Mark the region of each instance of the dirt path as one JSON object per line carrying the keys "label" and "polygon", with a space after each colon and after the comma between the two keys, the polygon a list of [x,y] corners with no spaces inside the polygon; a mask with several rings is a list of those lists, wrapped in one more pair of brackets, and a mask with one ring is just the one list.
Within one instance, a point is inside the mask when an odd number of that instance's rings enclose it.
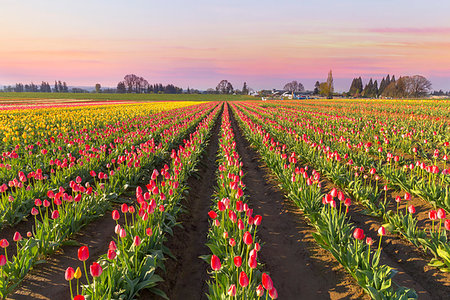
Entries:
{"label": "dirt path", "polygon": [[279,299],[370,299],[363,291],[328,252],[317,246],[311,234],[314,230],[306,222],[302,214],[295,205],[285,199],[283,192],[277,188],[277,182],[270,176],[270,172],[261,161],[260,157],[251,147],[238,128],[235,117],[233,114],[232,123],[238,150],[244,164],[243,168],[245,173],[243,180],[246,185],[245,193],[250,196],[249,201],[254,210],[254,214],[261,214],[263,218],[262,225],[259,229],[258,234],[263,243],[261,254],[261,261],[266,265],[265,269],[269,271],[279,294]]}
{"label": "dirt path", "polygon": [[[165,280],[159,287],[165,292],[170,299],[206,299],[207,287],[206,282],[208,279],[207,269],[208,265],[198,257],[211,252],[205,245],[207,241],[207,233],[209,229],[208,212],[212,204],[211,199],[216,183],[216,156],[218,149],[218,137],[221,120],[220,115],[211,136],[209,144],[203,157],[199,165],[197,175],[188,178],[189,194],[183,202],[186,210],[178,219],[182,226],[175,228],[173,237],[169,237],[168,242],[164,244],[170,249],[176,260],[169,258],[165,263],[167,272],[160,274]],[[142,292],[140,299],[151,299],[156,297],[148,292]]]}

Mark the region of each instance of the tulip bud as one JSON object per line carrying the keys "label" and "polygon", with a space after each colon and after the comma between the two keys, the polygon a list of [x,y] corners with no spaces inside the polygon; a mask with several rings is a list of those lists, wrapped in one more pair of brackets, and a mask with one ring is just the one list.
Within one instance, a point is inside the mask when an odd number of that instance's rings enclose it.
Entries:
{"label": "tulip bud", "polygon": [[236,294],[236,288],[235,284],[232,284],[229,288],[227,294],[229,295],[227,296],[234,297]]}
{"label": "tulip bud", "polygon": [[89,257],[89,250],[87,246],[83,246],[79,248],[78,253],[78,259],[81,261],[86,261]]}
{"label": "tulip bud", "polygon": [[365,236],[364,237],[364,233],[363,230],[359,228],[355,228],[354,233],[353,231],[353,236],[354,238],[359,240],[363,240]]}
{"label": "tulip bud", "polygon": [[269,275],[265,273],[263,273],[262,276],[262,284],[265,289],[269,291],[273,288],[273,283]]}
{"label": "tulip bud", "polygon": [[221,268],[221,264],[220,260],[216,255],[212,255],[211,260],[211,268],[215,271],[219,271]]}
{"label": "tulip bud", "polygon": [[239,256],[235,256],[233,260],[234,261],[234,265],[239,268],[242,264],[242,258]]}
{"label": "tulip bud", "polygon": [[16,242],[22,240],[22,237],[20,233],[19,232],[15,232],[14,237],[13,235],[13,240]]}
{"label": "tulip bud", "polygon": [[444,209],[440,208],[439,208],[437,212],[437,217],[440,219],[445,219],[446,217],[446,213]]}
{"label": "tulip bud", "polygon": [[416,211],[415,207],[412,205],[411,205],[408,207],[408,211],[410,214],[414,214]]}
{"label": "tulip bud", "polygon": [[242,270],[239,276],[239,284],[243,287],[247,287],[249,284],[249,280],[246,273],[243,271]]}
{"label": "tulip bud", "polygon": [[264,289],[262,285],[260,283],[256,289],[256,293],[257,297],[262,297],[264,293]]}
{"label": "tulip bud", "polygon": [[74,278],[74,274],[75,272],[73,268],[72,267],[68,267],[65,272],[65,279],[66,281],[70,281]]}
{"label": "tulip bud", "polygon": [[94,277],[99,277],[101,275],[102,271],[103,271],[101,266],[96,262],[92,262],[94,263],[90,266],[90,272],[93,278]]}
{"label": "tulip bud", "polygon": [[107,253],[107,255],[108,259],[113,260],[116,256],[117,255],[115,250],[109,249]]}
{"label": "tulip bud", "polygon": [[80,268],[78,266],[74,274],[74,278],[77,279],[81,278],[82,273]]}

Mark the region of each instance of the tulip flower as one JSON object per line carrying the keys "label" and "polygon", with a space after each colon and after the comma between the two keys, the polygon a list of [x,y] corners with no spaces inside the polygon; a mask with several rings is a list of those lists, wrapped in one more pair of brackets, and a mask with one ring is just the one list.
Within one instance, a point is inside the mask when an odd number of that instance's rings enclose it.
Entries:
{"label": "tulip flower", "polygon": [[137,247],[141,244],[141,240],[139,236],[135,236],[133,240],[133,245]]}
{"label": "tulip flower", "polygon": [[72,267],[68,267],[65,272],[65,280],[68,281],[69,281],[70,292],[71,294],[71,298],[73,298],[73,293],[71,284],[71,280],[74,278],[74,274],[75,272],[73,268]]}
{"label": "tulip flower", "polygon": [[249,281],[247,276],[245,272],[243,271],[242,270],[239,276],[239,283],[241,286],[242,287],[247,287],[249,285]]}
{"label": "tulip flower", "polygon": [[444,223],[445,227],[446,230],[450,231],[450,219],[446,219]]}
{"label": "tulip flower", "polygon": [[118,211],[119,210],[113,210],[112,213],[112,219],[116,221],[119,220],[120,216],[120,215]]}
{"label": "tulip flower", "polygon": [[115,258],[117,254],[115,250],[111,249],[109,249],[107,253],[107,257],[109,260],[113,260]]}
{"label": "tulip flower", "polygon": [[363,230],[359,228],[355,228],[355,229],[353,233],[353,237],[358,240],[363,240],[365,236],[364,237],[364,233]]}
{"label": "tulip flower", "polygon": [[52,219],[56,219],[59,218],[59,211],[58,210],[54,210],[52,213],[51,217]]}
{"label": "tulip flower", "polygon": [[264,289],[262,285],[260,284],[259,284],[256,289],[256,293],[257,297],[262,297],[264,293]]}
{"label": "tulip flower", "polygon": [[250,255],[249,259],[248,260],[248,265],[251,269],[255,269],[257,266],[257,262],[256,255]]}
{"label": "tulip flower", "polygon": [[411,205],[408,207],[408,211],[410,214],[414,214],[416,211],[415,207],[412,205]]}
{"label": "tulip flower", "polygon": [[234,261],[234,265],[239,268],[242,264],[242,260],[241,256],[235,256],[233,260]]}
{"label": "tulip flower", "polygon": [[212,219],[216,219],[218,215],[217,214],[215,211],[212,210],[208,212],[209,217]]}
{"label": "tulip flower", "polygon": [[229,288],[227,292],[228,296],[233,297],[236,295],[236,288],[235,284],[232,284]]}
{"label": "tulip flower", "polygon": [[77,295],[72,299],[75,300],[85,300],[85,297],[82,295]]}
{"label": "tulip flower", "polygon": [[234,238],[230,238],[229,240],[229,244],[232,248],[233,247],[236,245],[236,242]]}
{"label": "tulip flower", "polygon": [[146,235],[150,237],[150,235],[151,237],[153,233],[151,228],[146,228]]}
{"label": "tulip flower", "polygon": [[103,271],[101,266],[97,262],[93,262],[93,263],[90,267],[90,272],[92,277],[99,277]]}
{"label": "tulip flower", "polygon": [[86,261],[89,257],[89,250],[87,246],[83,246],[79,248],[78,253],[78,259],[83,262],[85,272],[86,276],[86,277],[88,284],[90,284],[89,279],[87,275]]}
{"label": "tulip flower", "polygon": [[278,298],[278,294],[276,289],[275,288],[274,286],[270,291],[269,289],[269,295],[272,299],[276,299]]}
{"label": "tulip flower", "polygon": [[221,264],[220,260],[216,255],[212,255],[211,260],[211,268],[215,271],[217,272],[218,271],[221,269]]}
{"label": "tulip flower", "polygon": [[0,255],[0,266],[4,266],[7,262],[7,259],[5,255]]}
{"label": "tulip flower", "polygon": [[269,291],[273,288],[273,284],[272,280],[268,274],[267,273],[263,273],[262,276],[262,284],[264,288],[268,291]]}
{"label": "tulip flower", "polygon": [[20,233],[19,232],[15,232],[14,236],[13,237],[13,241],[17,242],[23,239],[22,238],[22,237]]}
{"label": "tulip flower", "polygon": [[244,242],[247,246],[252,244],[253,242],[253,240],[251,234],[247,231],[246,231],[243,236],[243,240]]}

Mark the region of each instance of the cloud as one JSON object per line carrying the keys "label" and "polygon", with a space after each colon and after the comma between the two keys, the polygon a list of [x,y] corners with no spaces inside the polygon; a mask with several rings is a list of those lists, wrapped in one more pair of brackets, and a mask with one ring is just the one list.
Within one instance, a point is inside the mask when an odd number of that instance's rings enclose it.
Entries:
{"label": "cloud", "polygon": [[450,34],[450,27],[432,27],[424,28],[404,27],[384,27],[380,28],[371,28],[367,29],[367,32],[376,33],[381,33],[402,34]]}

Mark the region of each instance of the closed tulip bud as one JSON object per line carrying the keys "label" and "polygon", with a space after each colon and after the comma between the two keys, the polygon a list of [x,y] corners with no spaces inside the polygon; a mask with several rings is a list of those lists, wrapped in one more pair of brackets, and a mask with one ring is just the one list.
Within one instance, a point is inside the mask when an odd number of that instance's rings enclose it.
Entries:
{"label": "closed tulip bud", "polygon": [[437,219],[437,212],[435,210],[431,210],[429,213],[429,216],[430,220],[434,220],[433,221]]}
{"label": "closed tulip bud", "polygon": [[89,250],[87,246],[83,246],[79,248],[78,253],[78,259],[81,261],[86,261],[89,257]]}
{"label": "closed tulip bud", "polygon": [[273,299],[277,299],[278,298],[278,294],[276,289],[274,288],[276,287],[272,288],[269,292],[269,296]]}
{"label": "closed tulip bud", "polygon": [[31,210],[31,214],[35,216],[39,214],[39,212],[34,206]]}
{"label": "closed tulip bud", "polygon": [[0,242],[0,247],[3,248],[7,248],[9,246],[9,242],[5,239],[1,239]]}
{"label": "closed tulip bud", "polygon": [[408,211],[410,214],[414,214],[416,211],[415,207],[412,205],[411,205],[408,207]]}
{"label": "closed tulip bud", "polygon": [[242,270],[239,276],[239,284],[243,287],[247,287],[249,284],[249,280],[246,273],[243,271]]}
{"label": "closed tulip bud", "polygon": [[110,250],[116,250],[117,248],[116,243],[113,241],[111,241],[108,248]]}
{"label": "closed tulip bud", "polygon": [[75,272],[74,274],[74,278],[77,279],[81,278],[82,273],[80,268],[78,267]]}
{"label": "closed tulip bud", "polygon": [[254,221],[254,225],[257,226],[259,226],[260,225],[262,220],[262,216],[258,215],[256,215],[253,220]]}
{"label": "closed tulip bud", "polygon": [[260,251],[261,247],[259,243],[255,243],[255,247],[253,248],[257,251]]}
{"label": "closed tulip bud", "polygon": [[446,219],[448,220],[445,220],[444,225],[445,225],[445,229],[449,231],[450,231],[450,219]]}
{"label": "closed tulip bud", "polygon": [[233,297],[236,295],[236,288],[235,284],[232,284],[229,288],[227,292],[228,296]]}
{"label": "closed tulip bud", "polygon": [[124,202],[121,206],[121,210],[123,214],[124,212],[124,214],[128,212],[128,205],[125,203]]}
{"label": "closed tulip bud", "polygon": [[248,262],[248,266],[253,269],[255,269],[257,266],[257,259],[256,255],[250,255]]}
{"label": "closed tulip bud", "polygon": [[336,203],[333,199],[330,203],[330,204],[332,208],[336,208]]}
{"label": "closed tulip bud", "polygon": [[355,228],[354,233],[353,231],[353,236],[354,238],[359,240],[363,240],[365,236],[364,237],[364,233],[363,230],[359,228]]}
{"label": "closed tulip bud", "polygon": [[4,266],[7,262],[6,256],[4,255],[0,255],[0,266]]}
{"label": "closed tulip bud", "polygon": [[119,237],[121,238],[125,238],[127,234],[126,235],[126,230],[123,228],[121,228],[119,232]]}
{"label": "closed tulip bud", "polygon": [[121,225],[119,224],[118,223],[115,227],[115,233],[118,234],[119,234],[119,233],[121,229]]}
{"label": "closed tulip bud", "polygon": [[405,193],[404,198],[406,201],[410,200],[411,199],[411,195],[409,193]]}
{"label": "closed tulip bud", "polygon": [[400,196],[396,196],[395,201],[398,203],[402,202],[401,201],[401,197]]}
{"label": "closed tulip bud", "polygon": [[243,240],[246,245],[251,245],[253,243],[253,239],[251,234],[247,231],[246,231],[243,236]]}
{"label": "closed tulip bud", "polygon": [[233,247],[236,245],[236,242],[234,238],[230,238],[229,240],[229,244],[232,248]]}
{"label": "closed tulip bud", "polygon": [[221,264],[220,260],[216,255],[212,255],[211,260],[211,268],[215,271],[219,271],[221,268]]}
{"label": "closed tulip bud", "polygon": [[235,256],[233,260],[234,261],[234,265],[239,268],[242,264],[242,260],[241,256]]}
{"label": "closed tulip bud", "polygon": [[133,240],[133,245],[137,247],[138,246],[141,244],[141,240],[139,236],[135,236]]}
{"label": "closed tulip bud", "polygon": [[260,283],[256,289],[256,293],[257,297],[262,297],[264,294],[264,289],[262,285]]}
{"label": "closed tulip bud", "polygon": [[445,219],[446,217],[446,213],[444,209],[440,208],[439,208],[437,212],[437,217],[440,219]]}
{"label": "closed tulip bud", "polygon": [[74,274],[75,272],[73,268],[72,267],[68,267],[65,272],[65,279],[66,281],[70,281],[74,278]]}
{"label": "closed tulip bud", "polygon": [[109,249],[107,253],[107,255],[108,259],[113,260],[116,256],[117,255],[115,250]]}
{"label": "closed tulip bud", "polygon": [[119,214],[118,210],[113,210],[112,213],[112,219],[117,221],[118,219],[119,221],[120,216],[120,212]]}
{"label": "closed tulip bud", "polygon": [[93,278],[94,277],[98,277],[102,274],[102,270],[103,271],[101,266],[97,262],[93,262],[93,263],[90,267],[90,272]]}
{"label": "closed tulip bud", "polygon": [[378,233],[380,236],[384,236],[386,233],[386,231],[384,227],[382,226],[378,229]]}
{"label": "closed tulip bud", "polygon": [[22,237],[20,233],[19,232],[15,232],[14,237],[13,235],[13,240],[16,242],[20,241],[21,239],[22,241]]}
{"label": "closed tulip bud", "polygon": [[72,299],[75,300],[85,300],[85,297],[82,295],[77,295]]}
{"label": "closed tulip bud", "polygon": [[50,206],[50,203],[46,198],[43,202],[43,206],[47,208],[48,207]]}
{"label": "closed tulip bud", "polygon": [[351,204],[351,200],[352,199],[348,198],[344,201],[344,205],[347,207],[349,207]]}
{"label": "closed tulip bud", "polygon": [[264,288],[268,291],[269,291],[273,288],[273,284],[272,280],[268,274],[264,273],[262,275],[262,284]]}
{"label": "closed tulip bud", "polygon": [[334,199],[336,197],[338,193],[336,188],[333,188],[330,194]]}
{"label": "closed tulip bud", "polygon": [[366,244],[370,246],[371,245],[374,243],[373,239],[370,237],[366,237]]}
{"label": "closed tulip bud", "polygon": [[52,219],[56,219],[59,218],[59,211],[58,210],[54,210],[52,213],[51,217]]}
{"label": "closed tulip bud", "polygon": [[218,219],[215,219],[213,223],[215,225],[213,226],[219,227],[220,225],[220,223]]}
{"label": "closed tulip bud", "polygon": [[216,219],[218,215],[217,214],[215,211],[212,210],[208,212],[209,217],[212,219]]}

